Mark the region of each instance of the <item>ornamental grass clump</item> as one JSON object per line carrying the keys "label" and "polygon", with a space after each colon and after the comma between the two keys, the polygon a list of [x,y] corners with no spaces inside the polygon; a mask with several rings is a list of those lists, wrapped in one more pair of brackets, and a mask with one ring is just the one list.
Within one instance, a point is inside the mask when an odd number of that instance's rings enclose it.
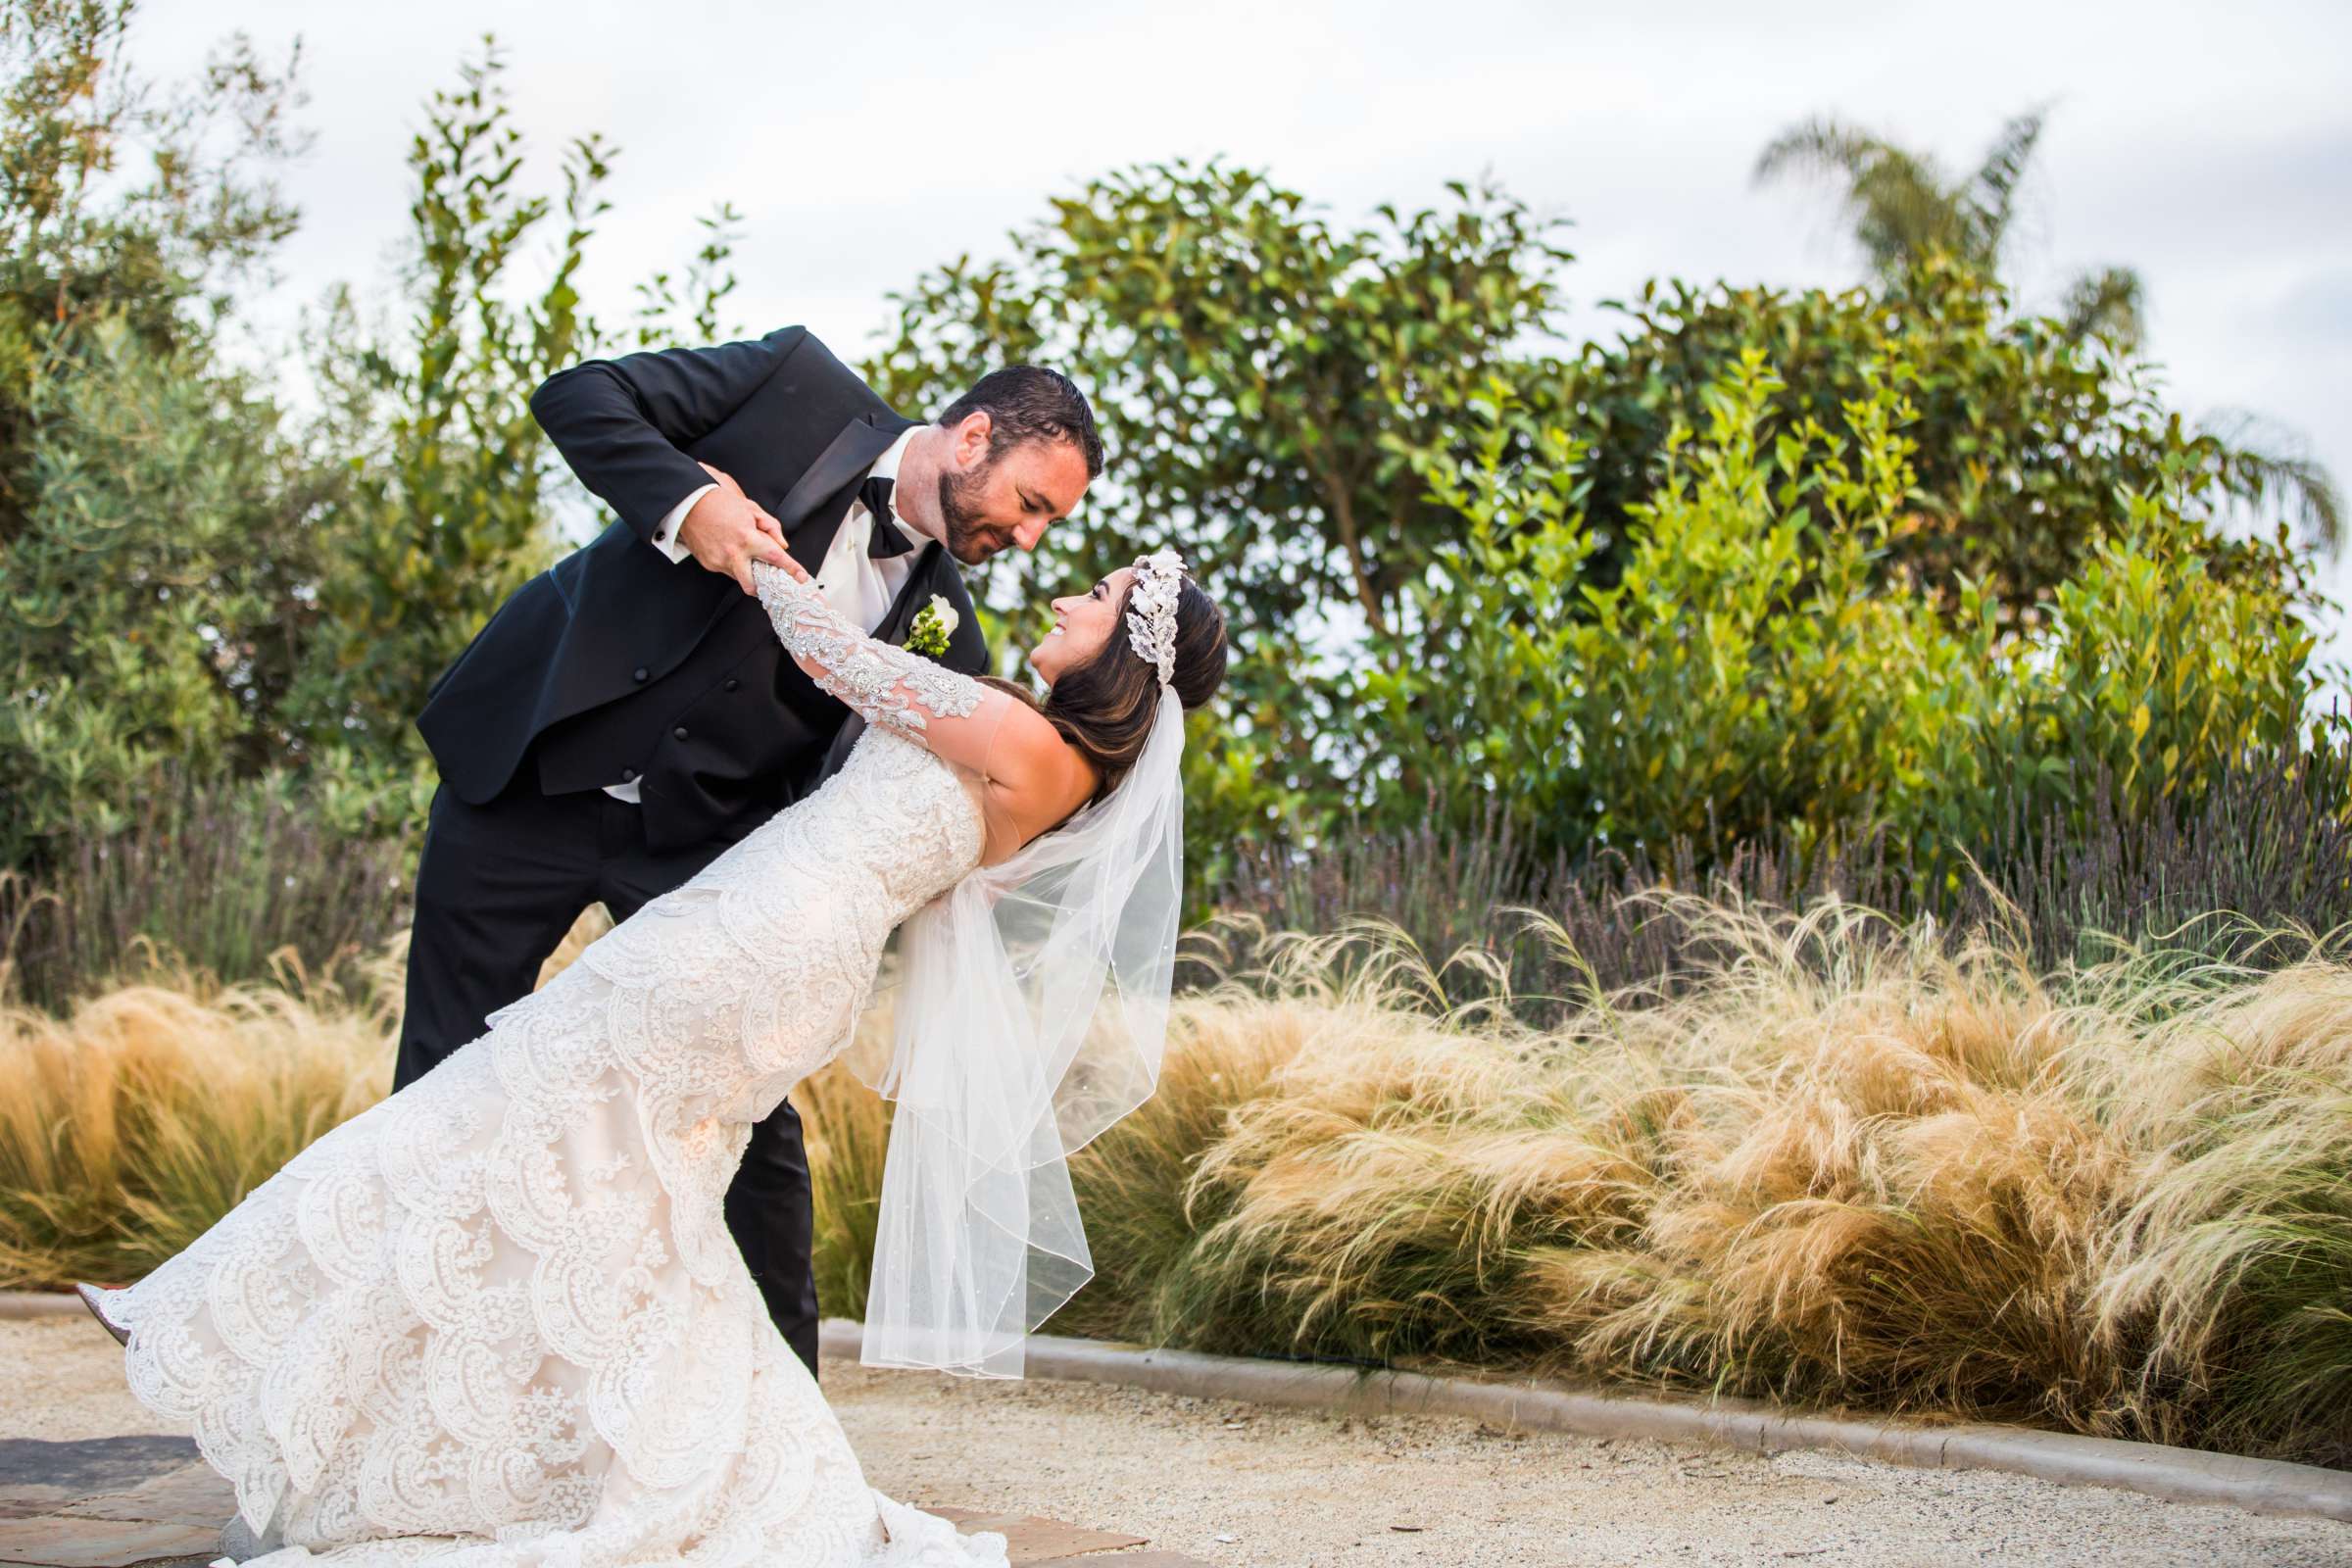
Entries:
{"label": "ornamental grass clump", "polygon": [[[136,940],[118,983],[60,1013],[29,1004],[0,1004],[0,1289],[61,1289],[76,1281],[127,1284],[180,1250],[316,1138],[388,1095],[395,1054],[406,934],[323,976],[308,970],[291,948],[270,956],[270,980],[231,984]],[[542,967],[542,984],[610,925],[601,908],[585,912]]]}
{"label": "ornamental grass clump", "polygon": [[[1872,1409],[1981,1417],[2339,1464],[2352,1462],[2352,984],[2345,934],[2190,929],[2113,949],[2102,962],[2039,972],[2023,932],[1950,933],[1824,899],[1802,911],[1660,892],[1650,906],[1688,951],[1669,981],[1587,990],[1543,1025],[1512,1005],[1491,955],[1432,964],[1395,933],[1361,926],[1321,938],[1230,929],[1202,960],[1225,977],[1176,1001],[1159,1093],[1071,1160],[1098,1275],[1048,1326],[1054,1331],[1253,1354],[1499,1368]],[[164,966],[65,1014],[0,1008],[0,1288],[133,1279],[191,1239],[305,1144],[385,1092],[395,1022],[369,999],[398,995],[395,951],[374,982],[349,993],[287,968],[278,987],[233,987]],[[861,1310],[890,1119],[845,1061],[797,1088],[814,1179],[817,1269],[825,1311]],[[862,1021],[860,1050],[887,1045],[887,1007]],[[594,916],[572,932],[549,974],[602,926]]]}
{"label": "ornamental grass clump", "polygon": [[161,968],[60,1015],[23,1005],[0,1006],[0,1288],[61,1288],[73,1282],[128,1283],[181,1250],[318,1135],[377,1102],[389,1089],[392,1020],[380,1009],[360,1004],[336,985],[284,969],[278,985],[222,986],[183,969]]}
{"label": "ornamental grass clump", "polygon": [[[2124,1160],[2089,1106],[2069,1098],[2065,1036],[2043,992],[2009,956],[1983,945],[1952,958],[1933,940],[1891,941],[1875,916],[1833,902],[1803,919],[1661,898],[1662,908],[1719,956],[1707,982],[1674,999],[1602,997],[1555,1030],[1513,1025],[1505,1008],[1410,1007],[1400,958],[1384,986],[1352,980],[1337,991],[1301,983],[1301,958],[1333,959],[1334,949],[1296,946],[1270,976],[1302,1046],[1200,1156],[1190,1188],[1199,1232],[1181,1289],[1162,1287],[1188,1312],[1152,1326],[1187,1340],[1348,1356],[1505,1360],[1811,1397],[2074,1412],[2095,1405],[2082,1312],[2083,1265]],[[1440,996],[1439,977],[1420,970],[1422,999]]]}
{"label": "ornamental grass clump", "polygon": [[[1447,1008],[1443,975],[1398,950],[1371,964],[1344,953],[1362,935],[1290,943],[1261,982],[1272,994],[1255,1004],[1275,1014],[1292,1046],[1260,1098],[1237,1104],[1192,1170],[1186,1200],[1198,1233],[1174,1279],[1163,1285],[1153,1328],[1189,1342],[1371,1359],[1429,1354],[1463,1360],[1524,1357],[1538,1346],[1519,1310],[1530,1249],[1566,1244],[1605,1250],[1633,1244],[1661,1174],[1659,1128],[1674,1117],[1670,1095],[1644,1106],[1642,1076],[1623,1079],[1623,1114],[1594,1114],[1591,1078],[1552,1061],[1560,1044],[1520,1030],[1504,1013]],[[1247,992],[1235,987],[1205,1003],[1226,1011],[1248,1007]]]}
{"label": "ornamental grass clump", "polygon": [[1705,975],[1656,992],[1596,994],[1556,1028],[1528,1027],[1504,1002],[1449,1003],[1446,971],[1366,934],[1279,942],[1259,969],[1181,1003],[1164,1096],[1074,1162],[1102,1276],[1057,1327],[1228,1351],[1379,1362],[1475,1362],[1825,1403],[2030,1421],[2089,1432],[2339,1461],[2352,1446],[2352,993],[2341,939],[2252,932],[2265,950],[2300,940],[2311,956],[2271,975],[2211,960],[2211,932],[2117,951],[2103,963],[2038,978],[2014,934],[1954,938],[1830,901],[1802,914],[1659,894],[1659,910],[1707,953]]}
{"label": "ornamental grass clump", "polygon": [[[1676,1152],[1677,1181],[1651,1212],[1644,1241],[1679,1286],[1580,1336],[1565,1354],[1586,1369],[1688,1378],[1781,1397],[1989,1412],[2080,1426],[2105,1401],[2112,1371],[2091,1344],[2083,1309],[2089,1267],[2129,1157],[2077,1084],[2063,1015],[2012,952],[1979,941],[1950,956],[1933,941],[1888,942],[1874,915],[1830,906],[1803,921],[1724,913],[1710,923],[1737,956],[1680,1001],[1628,1019],[1636,1048],[1674,1062],[1677,1075],[1705,1083]],[[1649,1347],[1674,1346],[1683,1353],[1650,1365]]]}
{"label": "ornamental grass clump", "polygon": [[1261,1100],[1276,1070],[1301,1048],[1300,1029],[1310,1021],[1277,999],[1234,988],[1186,999],[1175,1008],[1157,1093],[1072,1158],[1071,1171],[1097,1271],[1096,1281],[1069,1301],[1047,1326],[1053,1331],[1123,1339],[1169,1339],[1158,1326],[1183,1320],[1196,1280],[1191,1267],[1200,1221],[1188,1200],[1188,1178],[1203,1151],[1218,1143],[1232,1107]]}
{"label": "ornamental grass clump", "polygon": [[2148,1154],[2109,1234],[2091,1298],[2100,1345],[2130,1368],[2112,1426],[2165,1441],[2234,1449],[2289,1451],[2339,1465],[2352,1463],[2352,966],[2317,958],[2268,975],[2244,977],[2156,1026],[2136,1071],[2120,1072],[2109,1094],[2118,1125]]}

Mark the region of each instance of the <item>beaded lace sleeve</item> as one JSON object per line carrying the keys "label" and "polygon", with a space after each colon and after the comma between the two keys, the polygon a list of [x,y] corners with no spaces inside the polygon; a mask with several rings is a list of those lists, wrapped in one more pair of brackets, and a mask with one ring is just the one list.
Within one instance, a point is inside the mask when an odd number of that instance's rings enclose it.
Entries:
{"label": "beaded lace sleeve", "polygon": [[751,564],[759,598],[785,647],[819,686],[872,724],[913,738],[922,734],[930,717],[967,718],[979,708],[987,690],[972,678],[861,633],[828,604],[816,587],[762,562]]}

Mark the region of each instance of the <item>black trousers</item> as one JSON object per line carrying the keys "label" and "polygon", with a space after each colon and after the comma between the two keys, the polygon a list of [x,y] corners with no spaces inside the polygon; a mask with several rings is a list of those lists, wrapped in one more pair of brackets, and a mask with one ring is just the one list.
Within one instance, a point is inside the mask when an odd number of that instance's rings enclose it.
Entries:
{"label": "black trousers", "polygon": [[[728,846],[720,840],[682,851],[657,852],[647,848],[640,808],[598,792],[542,796],[528,760],[504,794],[479,808],[466,805],[445,786],[435,794],[419,866],[394,1089],[405,1087],[483,1032],[487,1014],[530,992],[542,963],[584,907],[601,901],[617,922],[696,874]],[[777,1327],[813,1375],[816,1371],[818,1308],[811,1263],[812,1199],[800,1117],[786,1102],[756,1127],[724,1204],[728,1225]]]}

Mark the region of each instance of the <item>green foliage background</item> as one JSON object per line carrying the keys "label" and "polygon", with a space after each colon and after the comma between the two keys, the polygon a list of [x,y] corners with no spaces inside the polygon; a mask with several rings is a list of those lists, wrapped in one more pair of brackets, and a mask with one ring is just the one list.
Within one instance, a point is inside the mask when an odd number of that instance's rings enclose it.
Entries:
{"label": "green foliage background", "polygon": [[[1532,859],[1637,854],[1707,870],[1776,834],[1808,856],[1881,835],[1922,891],[1948,886],[2030,816],[2044,839],[2084,831],[2094,808],[2135,818],[2198,808],[2224,769],[2345,745],[2342,719],[2315,716],[2312,561],[2336,533],[2328,478],[2183,425],[2135,353],[2136,294],[2094,277],[2053,317],[2019,310],[2000,281],[2003,201],[2040,124],[2014,121],[1977,175],[1957,180],[1858,132],[1816,122],[1767,148],[1764,173],[1815,170],[1845,181],[1877,271],[1863,287],[1793,292],[1660,279],[1624,304],[1613,341],[1561,342],[1562,225],[1489,184],[1452,184],[1433,206],[1343,220],[1260,169],[1178,162],[1110,171],[1047,205],[995,258],[956,258],[910,280],[866,371],[901,409],[936,411],[989,368],[1038,358],[1066,368],[1098,401],[1112,461],[1077,520],[986,583],[996,642],[1010,653],[1051,596],[1146,548],[1182,547],[1232,612],[1238,658],[1226,699],[1198,721],[1188,807],[1200,908],[1248,864],[1382,836],[1494,831]],[[232,40],[188,83],[137,81],[122,55],[131,0],[0,0],[0,766],[9,782],[0,861],[37,882],[115,837],[232,818],[222,789],[294,801],[332,837],[396,841],[419,821],[430,775],[410,723],[429,683],[503,598],[563,549],[553,515],[564,479],[524,408],[537,380],[587,354],[720,336],[737,215],[721,207],[683,268],[648,278],[627,323],[600,325],[576,292],[613,155],[593,133],[569,142],[542,190],[486,44],[430,102],[411,148],[410,244],[390,296],[334,293],[290,360],[314,395],[294,399],[228,349],[274,247],[298,222],[272,176],[300,149],[298,74]]]}

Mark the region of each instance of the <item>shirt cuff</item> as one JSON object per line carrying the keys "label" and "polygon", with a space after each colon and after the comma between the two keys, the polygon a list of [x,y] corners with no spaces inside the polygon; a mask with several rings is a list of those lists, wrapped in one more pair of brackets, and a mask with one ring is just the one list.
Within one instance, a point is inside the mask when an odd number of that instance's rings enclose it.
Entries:
{"label": "shirt cuff", "polygon": [[691,492],[657,524],[651,543],[674,564],[688,559],[689,554],[680,537],[680,529],[687,514],[702,497],[718,486],[713,483],[704,485]]}

